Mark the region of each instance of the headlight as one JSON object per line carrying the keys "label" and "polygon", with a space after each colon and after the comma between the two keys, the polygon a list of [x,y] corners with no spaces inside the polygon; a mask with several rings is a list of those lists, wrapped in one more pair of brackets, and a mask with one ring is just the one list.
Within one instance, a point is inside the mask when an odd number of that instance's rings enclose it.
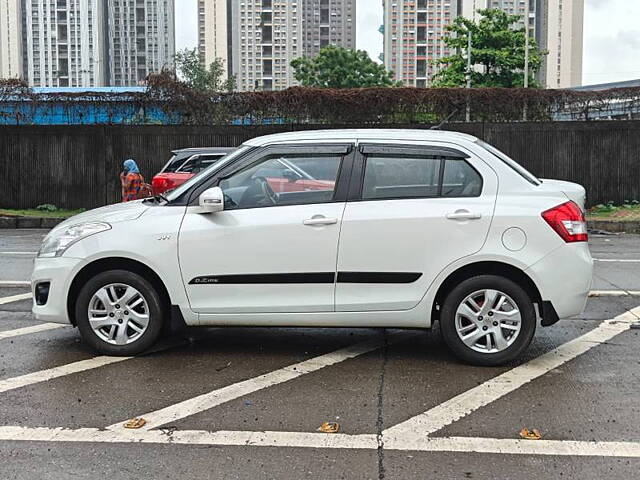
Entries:
{"label": "headlight", "polygon": [[91,235],[112,229],[109,223],[95,222],[74,225],[46,236],[38,253],[38,257],[56,257],[60,256],[73,244]]}

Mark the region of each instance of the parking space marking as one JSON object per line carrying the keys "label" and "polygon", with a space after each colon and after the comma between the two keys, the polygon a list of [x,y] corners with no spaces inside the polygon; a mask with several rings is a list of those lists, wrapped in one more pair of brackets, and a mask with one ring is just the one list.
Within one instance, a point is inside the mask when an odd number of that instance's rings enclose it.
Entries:
{"label": "parking space marking", "polygon": [[437,438],[429,437],[414,443],[403,441],[399,446],[391,442],[385,444],[385,448],[392,450],[403,450],[437,452],[456,452],[525,455],[581,456],[610,457],[640,457],[640,442],[601,442],[558,440],[544,440],[500,439],[476,437],[451,437]]}
{"label": "parking space marking", "polygon": [[65,325],[50,323],[43,324],[27,327],[12,330],[4,331],[0,331],[0,340],[35,333],[57,329],[66,327]]}
{"label": "parking space marking", "polygon": [[435,407],[383,431],[384,442],[422,442],[429,435],[510,393],[526,384],[597,346],[628,330],[632,322],[637,321],[640,316],[640,306],[611,319],[605,321],[589,332],[560,346],[553,350],[524,364],[514,368]]}
{"label": "parking space marking", "polygon": [[[141,415],[147,422],[141,430],[149,430],[180,419],[185,418],[246,395],[282,383],[359,356],[384,346],[383,338],[378,338],[353,345],[298,363],[243,381],[200,395],[159,410]],[[388,335],[388,343],[395,343],[412,335],[407,332]],[[122,429],[123,421],[109,426],[107,429]]]}
{"label": "parking space marking", "polygon": [[640,263],[640,259],[593,259],[594,261],[599,262],[603,262],[622,263]]}
{"label": "parking space marking", "polygon": [[16,287],[30,287],[31,283],[28,281],[20,281],[11,280],[7,281],[0,281],[0,287],[7,287],[11,288]]}
{"label": "parking space marking", "polygon": [[36,256],[38,252],[18,252],[4,251],[0,251],[0,256]]}
{"label": "parking space marking", "polygon": [[6,297],[0,298],[0,305],[2,305],[20,301],[29,299],[33,298],[31,293],[24,293],[26,294],[22,294]]}
{"label": "parking space marking", "polygon": [[589,297],[602,297],[611,296],[615,297],[624,296],[640,296],[640,291],[630,290],[594,290],[589,293]]}
{"label": "parking space marking", "polygon": [[0,380],[0,393],[12,390],[34,384],[48,381],[57,378],[85,371],[115,363],[124,361],[135,357],[116,357],[100,356],[84,360],[28,374],[3,380]]}
{"label": "parking space marking", "polygon": [[[0,428],[0,441],[24,441],[86,443],[130,443],[232,446],[274,447],[329,449],[357,449],[376,450],[378,446],[376,434],[349,435],[345,434],[329,434],[302,432],[285,432],[267,431],[261,432],[239,431],[218,431],[180,430],[120,431],[102,430],[94,428],[73,429],[7,426]],[[496,454],[611,457],[640,458],[640,442],[598,442],[582,441],[501,439],[474,437],[444,437],[405,441],[397,440],[386,442],[383,449],[401,451],[484,453]]]}

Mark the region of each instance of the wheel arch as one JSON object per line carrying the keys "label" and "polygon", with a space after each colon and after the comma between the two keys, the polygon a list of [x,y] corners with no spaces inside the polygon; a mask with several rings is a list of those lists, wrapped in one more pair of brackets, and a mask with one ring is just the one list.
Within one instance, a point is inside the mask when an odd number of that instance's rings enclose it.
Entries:
{"label": "wheel arch", "polygon": [[503,262],[495,261],[482,261],[465,265],[452,272],[445,279],[439,286],[432,305],[431,316],[433,320],[439,320],[440,309],[444,300],[450,291],[460,282],[472,277],[480,275],[495,275],[504,277],[514,282],[523,288],[531,299],[533,303],[538,304],[538,308],[541,313],[543,302],[541,294],[534,281],[524,271],[517,267]]}
{"label": "wheel arch", "polygon": [[110,270],[126,270],[140,275],[150,282],[161,296],[163,302],[163,306],[168,312],[171,307],[171,298],[167,289],[163,281],[153,269],[139,261],[124,257],[109,257],[92,261],[83,267],[75,276],[70,286],[67,297],[67,310],[70,321],[72,325],[76,326],[75,311],[75,303],[82,286],[92,277],[102,272]]}

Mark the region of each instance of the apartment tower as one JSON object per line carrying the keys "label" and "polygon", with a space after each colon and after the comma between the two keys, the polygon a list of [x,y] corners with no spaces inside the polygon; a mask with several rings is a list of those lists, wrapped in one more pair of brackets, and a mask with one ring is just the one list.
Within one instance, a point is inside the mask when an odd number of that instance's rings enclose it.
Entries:
{"label": "apartment tower", "polygon": [[22,4],[21,0],[0,0],[0,78],[19,78],[23,77],[23,61],[21,27],[22,17]]}
{"label": "apartment tower", "polygon": [[529,35],[535,39],[540,49],[550,52],[543,59],[543,64],[537,75],[538,80],[542,86],[549,88],[566,88],[580,86],[582,81],[583,35],[584,13],[584,0],[463,0],[462,16],[479,21],[478,9],[491,8],[503,9],[506,13],[520,15],[524,18],[519,26],[524,26],[525,18],[529,23]]}
{"label": "apartment tower", "polygon": [[314,56],[324,47],[328,45],[338,45],[354,50],[356,41],[355,34],[355,0],[305,0],[303,4],[303,34],[305,55]]}
{"label": "apartment tower", "polygon": [[458,15],[460,11],[459,0],[384,0],[384,58],[385,66],[394,72],[396,80],[402,81],[405,86],[420,87],[430,86],[431,80],[438,70],[438,66],[433,63],[453,53],[444,42],[443,38],[447,35],[446,28]]}
{"label": "apartment tower", "polygon": [[174,0],[108,0],[108,23],[109,85],[118,86],[130,86],[142,84],[150,73],[158,72],[164,68],[172,66],[175,53],[175,13]]}
{"label": "apartment tower", "polygon": [[43,87],[48,86],[56,87],[77,86],[98,86],[106,84],[107,67],[104,60],[105,30],[105,13],[103,0],[24,0],[22,18],[24,52],[23,57],[25,73],[30,85]]}
{"label": "apartment tower", "polygon": [[198,49],[201,60],[205,65],[209,65],[216,59],[221,59],[231,75],[231,64],[228,60],[232,58],[231,45],[231,37],[233,29],[226,26],[233,26],[231,17],[233,0],[198,0]]}
{"label": "apartment tower", "polygon": [[228,65],[229,73],[236,76],[238,90],[280,90],[297,84],[290,66],[291,61],[301,56],[314,56],[325,45],[337,45],[349,48],[355,48],[355,0],[248,0],[243,2],[226,0],[199,0],[199,46],[201,58],[208,64],[219,57]]}
{"label": "apartment tower", "polygon": [[[18,75],[27,80],[31,86],[54,87],[132,86],[142,83],[149,73],[160,71],[163,67],[171,65],[175,54],[174,0],[0,0],[0,22],[10,21],[18,32],[7,42],[7,33],[4,28],[0,28],[0,67],[5,77],[5,58],[21,58],[22,67],[12,61],[22,73]],[[22,40],[13,47],[15,35]],[[12,45],[9,54],[5,53],[7,43]]]}

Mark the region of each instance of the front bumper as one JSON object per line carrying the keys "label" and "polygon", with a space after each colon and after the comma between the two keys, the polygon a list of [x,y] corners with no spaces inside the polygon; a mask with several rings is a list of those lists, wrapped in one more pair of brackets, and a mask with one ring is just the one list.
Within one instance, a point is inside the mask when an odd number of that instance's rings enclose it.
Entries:
{"label": "front bumper", "polygon": [[[56,323],[69,324],[70,322],[67,307],[67,299],[70,286],[73,279],[80,268],[81,260],[79,259],[63,257],[56,257],[54,258],[38,258],[35,260],[34,269],[31,280],[31,287],[34,299],[32,311],[36,319],[43,321]],[[36,285],[47,282],[50,283],[47,300],[44,305],[38,305],[36,301]]]}
{"label": "front bumper", "polygon": [[526,273],[532,278],[538,287],[543,301],[550,302],[559,319],[575,316],[581,314],[585,307],[592,284],[593,270],[593,262],[586,242],[567,243],[555,250],[527,269]]}

